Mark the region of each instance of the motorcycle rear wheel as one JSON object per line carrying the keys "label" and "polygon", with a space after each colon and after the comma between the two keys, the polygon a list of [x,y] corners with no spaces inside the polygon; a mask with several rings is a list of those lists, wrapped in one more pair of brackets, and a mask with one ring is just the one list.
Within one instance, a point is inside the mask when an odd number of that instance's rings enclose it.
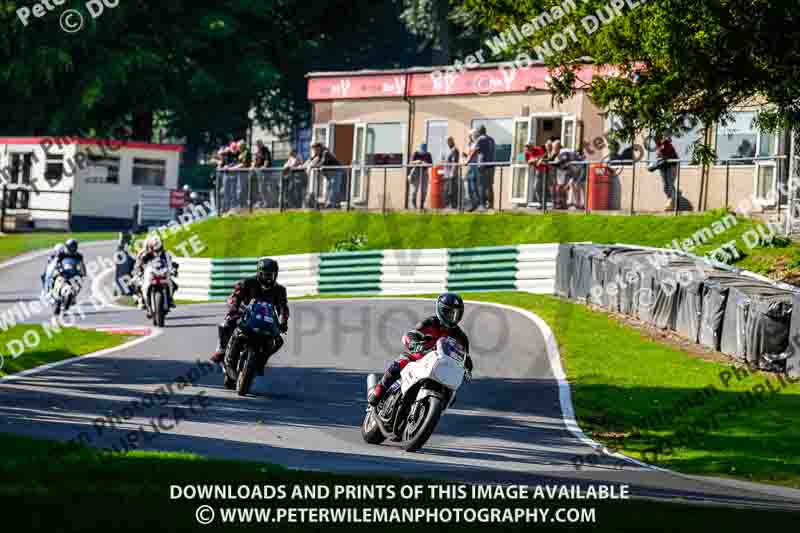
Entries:
{"label": "motorcycle rear wheel", "polygon": [[422,448],[433,433],[444,410],[444,405],[441,399],[435,396],[429,396],[421,400],[420,408],[424,408],[423,412],[419,414],[421,418],[414,423],[408,422],[404,430],[403,439],[405,442],[404,449],[408,452],[415,452]]}

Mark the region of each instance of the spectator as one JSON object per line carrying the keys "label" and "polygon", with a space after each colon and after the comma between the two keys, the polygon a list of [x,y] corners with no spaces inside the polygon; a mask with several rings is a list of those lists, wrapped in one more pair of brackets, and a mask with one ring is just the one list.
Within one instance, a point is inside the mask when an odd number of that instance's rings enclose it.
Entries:
{"label": "spectator", "polygon": [[251,152],[248,146],[247,147],[244,140],[240,140],[237,144],[239,168],[247,168],[251,167]]}
{"label": "spectator", "polygon": [[494,139],[488,135],[485,125],[481,125],[478,130],[478,136],[476,140],[476,149],[478,153],[477,162],[482,165],[479,168],[479,181],[478,186],[479,202],[480,208],[491,209],[494,205],[494,166],[490,164],[495,163],[496,155],[496,144]]}
{"label": "spectator", "polygon": [[556,177],[553,189],[554,209],[566,209],[567,177],[566,169],[560,162],[561,141],[555,137],[551,139],[551,149],[548,155],[548,162],[555,170]]}
{"label": "spectator", "polygon": [[303,171],[304,163],[302,157],[298,155],[297,151],[293,150],[289,153],[289,157],[285,163],[282,170],[286,185],[286,196],[290,208],[297,208],[302,207],[304,197],[306,193],[305,191],[307,184],[307,177]]}
{"label": "spectator", "polygon": [[253,168],[259,168],[268,167],[272,165],[267,163],[267,161],[269,152],[261,139],[256,142],[256,147],[253,159]]}
{"label": "spectator", "polygon": [[583,209],[585,197],[585,172],[586,166],[584,165],[585,159],[581,153],[572,149],[563,148],[560,152],[559,159],[566,175],[567,205],[567,209]]}
{"label": "spectator", "polygon": [[306,165],[308,169],[321,173],[325,179],[326,187],[326,199],[325,208],[333,208],[338,206],[342,179],[342,168],[328,168],[331,167],[341,167],[341,163],[336,159],[335,155],[322,144],[318,142],[311,145],[311,158]]}
{"label": "spectator", "polygon": [[458,181],[460,173],[458,165],[460,158],[460,153],[456,145],[453,137],[448,137],[447,142],[449,151],[445,159],[446,165],[444,173],[445,177],[444,192],[446,207],[454,208],[458,208]]}
{"label": "spectator", "polygon": [[541,208],[549,199],[547,179],[548,167],[544,162],[547,157],[547,151],[549,147],[539,146],[532,142],[526,144],[526,150],[524,156],[529,167],[528,172],[528,208]]}
{"label": "spectator", "polygon": [[670,211],[675,209],[675,199],[681,195],[676,191],[674,185],[678,162],[674,161],[679,158],[670,138],[666,136],[658,136],[656,143],[656,153],[657,161],[655,165],[651,166],[649,170],[653,170],[658,169],[661,175],[663,186],[663,190],[667,200],[664,209],[666,211]]}
{"label": "spectator", "polygon": [[[424,143],[420,145],[418,150],[413,153],[410,163],[411,167],[408,177],[410,199],[409,203],[415,210],[419,205],[419,209],[424,209],[425,202],[427,194],[429,173],[433,163],[432,155],[428,150],[427,144]],[[419,194],[419,203],[416,201]]]}
{"label": "spectator", "polygon": [[480,199],[478,185],[479,168],[477,165],[478,152],[476,146],[476,140],[478,137],[478,130],[473,130],[469,135],[467,152],[462,154],[465,158],[466,164],[468,166],[465,181],[466,199],[470,206],[467,211],[474,211],[478,206]]}

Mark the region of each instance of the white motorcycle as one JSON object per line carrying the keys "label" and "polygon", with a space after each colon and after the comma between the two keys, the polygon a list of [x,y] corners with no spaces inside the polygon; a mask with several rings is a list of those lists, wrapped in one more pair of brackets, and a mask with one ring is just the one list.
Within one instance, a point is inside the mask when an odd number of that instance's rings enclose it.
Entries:
{"label": "white motorcycle", "polygon": [[67,312],[76,302],[80,291],[82,287],[82,272],[78,261],[72,258],[67,258],[62,261],[60,267],[52,273],[54,277],[52,288],[50,293],[53,306],[54,315],[57,316]]}
{"label": "white motorcycle", "polygon": [[173,264],[168,254],[166,260],[158,257],[147,264],[142,275],[141,294],[147,312],[156,327],[164,327],[165,317],[169,310],[169,304],[171,297]]}
{"label": "white motorcycle", "polygon": [[[387,438],[403,442],[406,451],[415,452],[423,446],[433,433],[443,412],[455,402],[457,392],[464,381],[471,377],[465,367],[466,355],[464,348],[452,337],[443,337],[437,341],[436,348],[419,360],[408,363],[401,373],[401,378],[386,391],[377,406],[369,407],[361,427],[362,436],[367,443],[380,444]],[[367,379],[368,395],[378,382],[377,374],[370,374]]]}

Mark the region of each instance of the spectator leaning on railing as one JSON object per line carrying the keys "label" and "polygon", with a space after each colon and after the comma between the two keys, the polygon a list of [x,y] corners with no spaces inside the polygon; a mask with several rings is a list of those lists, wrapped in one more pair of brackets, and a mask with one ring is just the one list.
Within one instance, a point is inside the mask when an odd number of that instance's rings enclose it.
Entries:
{"label": "spectator leaning on railing", "polygon": [[659,135],[656,139],[656,153],[657,161],[648,168],[651,172],[657,170],[660,172],[663,184],[663,189],[667,199],[665,206],[665,211],[672,211],[675,207],[675,189],[674,185],[678,163],[679,162],[673,161],[678,159],[678,155],[669,137]]}
{"label": "spectator leaning on railing", "polygon": [[479,134],[477,129],[470,132],[468,139],[467,152],[463,153],[467,167],[466,178],[465,176],[466,202],[470,204],[468,211],[473,211],[477,209],[480,198],[478,187],[478,176],[479,172],[477,164],[478,154],[476,146],[476,140]]}
{"label": "spectator leaning on railing", "polygon": [[[428,186],[428,175],[433,163],[432,155],[428,150],[427,144],[424,143],[420,145],[418,150],[413,153],[410,163],[411,168],[408,175],[410,200],[409,203],[410,207],[424,209]],[[419,193],[419,206],[416,200]]]}
{"label": "spectator leaning on railing", "polygon": [[489,164],[496,162],[496,145],[495,141],[487,132],[486,127],[483,125],[478,128],[475,146],[478,154],[476,162],[482,165],[478,170],[479,180],[478,186],[479,206],[482,208],[491,209],[494,205],[494,166]]}
{"label": "spectator leaning on railing", "polygon": [[456,145],[453,137],[448,137],[447,142],[449,151],[445,159],[447,165],[444,172],[445,178],[445,198],[447,207],[455,208],[458,207],[458,181],[460,174],[459,170],[460,152]]}
{"label": "spectator leaning on railing", "polygon": [[341,163],[336,158],[334,154],[319,142],[317,142],[311,145],[311,158],[306,164],[308,170],[321,173],[325,180],[326,186],[326,199],[325,208],[332,208],[337,207],[340,195],[342,168],[325,168],[328,167],[341,167]]}
{"label": "spectator leaning on railing", "polygon": [[547,154],[547,148],[542,146],[538,146],[533,142],[529,142],[524,153],[525,160],[528,165],[528,185],[527,206],[531,208],[538,208],[549,199],[547,179],[548,166],[544,164]]}

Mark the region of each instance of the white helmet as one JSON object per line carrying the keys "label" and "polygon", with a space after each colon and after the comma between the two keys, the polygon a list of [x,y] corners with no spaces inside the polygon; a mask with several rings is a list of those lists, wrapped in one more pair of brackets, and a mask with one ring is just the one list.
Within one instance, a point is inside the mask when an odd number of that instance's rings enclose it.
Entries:
{"label": "white helmet", "polygon": [[148,251],[155,252],[160,252],[163,248],[163,243],[161,239],[158,235],[153,235],[148,239],[146,244]]}
{"label": "white helmet", "polygon": [[59,255],[66,254],[67,250],[65,245],[62,243],[56,244],[53,251],[55,255]]}

